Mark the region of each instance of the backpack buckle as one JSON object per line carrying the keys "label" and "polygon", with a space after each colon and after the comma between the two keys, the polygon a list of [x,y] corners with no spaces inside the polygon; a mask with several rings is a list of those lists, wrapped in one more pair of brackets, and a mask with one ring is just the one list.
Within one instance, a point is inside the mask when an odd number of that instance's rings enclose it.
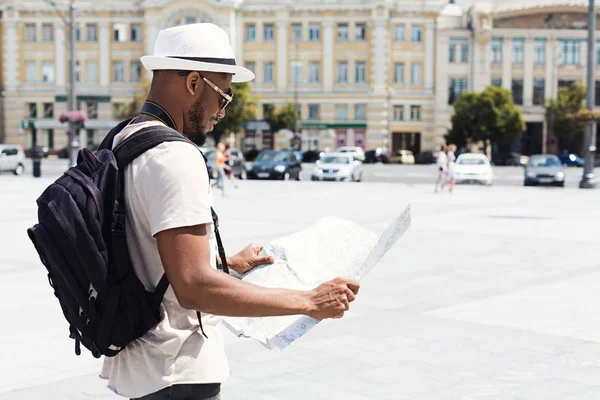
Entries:
{"label": "backpack buckle", "polygon": [[125,214],[123,208],[118,201],[115,201],[113,211],[113,215],[111,227],[112,234],[122,235],[126,234],[125,233]]}

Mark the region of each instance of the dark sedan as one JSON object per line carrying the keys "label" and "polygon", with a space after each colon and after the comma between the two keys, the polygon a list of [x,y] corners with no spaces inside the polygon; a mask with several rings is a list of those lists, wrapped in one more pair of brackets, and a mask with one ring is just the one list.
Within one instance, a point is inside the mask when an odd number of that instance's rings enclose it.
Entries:
{"label": "dark sedan", "polygon": [[562,164],[557,156],[553,155],[533,155],[530,158],[528,163],[525,168],[525,175],[524,186],[534,186],[542,184],[546,184],[564,187],[565,183],[565,175]]}
{"label": "dark sedan", "polygon": [[269,179],[288,180],[292,179],[301,180],[302,168],[301,162],[297,158],[293,151],[285,150],[262,150],[254,162],[247,166],[247,175],[248,179]]}

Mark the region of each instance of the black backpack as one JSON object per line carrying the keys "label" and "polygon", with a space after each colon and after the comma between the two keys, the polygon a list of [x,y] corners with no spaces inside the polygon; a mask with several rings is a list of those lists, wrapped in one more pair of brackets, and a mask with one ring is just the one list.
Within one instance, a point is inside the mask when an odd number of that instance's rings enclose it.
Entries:
{"label": "black backpack", "polygon": [[[132,161],[151,148],[168,141],[183,141],[195,146],[192,142],[174,130],[163,126],[152,126],[141,129],[122,142],[112,151],[113,138],[128,124],[129,119],[111,130],[95,153],[86,148],[79,152],[76,166],[72,167],[46,189],[38,199],[38,223],[26,231],[48,272],[48,280],[69,324],[70,337],[75,340],[75,353],[80,356],[82,343],[97,358],[103,355],[109,357],[115,356],[132,341],[142,336],[160,322],[160,305],[170,282],[164,273],[154,292],[148,292],[135,274],[128,251],[125,234],[124,169]],[[211,209],[221,263],[218,267],[228,273],[225,254],[218,230],[218,216]],[[197,316],[204,335],[198,311]]]}

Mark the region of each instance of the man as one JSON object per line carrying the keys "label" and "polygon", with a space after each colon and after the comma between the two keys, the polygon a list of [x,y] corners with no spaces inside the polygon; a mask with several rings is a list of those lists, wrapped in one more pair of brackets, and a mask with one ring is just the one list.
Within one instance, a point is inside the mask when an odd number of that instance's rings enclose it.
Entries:
{"label": "man", "polygon": [[[129,164],[125,170],[125,189],[127,242],[135,272],[148,290],[154,290],[164,272],[171,283],[161,304],[161,322],[144,336],[130,344],[115,357],[105,359],[101,377],[109,379],[109,388],[124,397],[150,399],[219,399],[220,385],[229,375],[219,316],[237,316],[256,317],[304,314],[318,319],[341,318],[358,292],[359,284],[351,280],[338,278],[309,291],[300,291],[256,287],[216,269],[216,246],[211,214],[212,197],[208,175],[203,157],[196,147],[184,142],[168,142],[151,149]],[[153,71],[151,89],[142,113],[116,136],[113,147],[143,127],[168,125],[199,144],[205,136],[225,114],[225,108],[232,98],[230,83],[253,80],[254,73],[236,65],[227,34],[214,24],[194,24],[164,30],[159,33],[153,55],[141,59],[147,69]],[[226,261],[232,270],[243,273],[258,265],[275,262],[259,255],[262,246],[251,245]],[[202,328],[196,316],[196,310],[201,312]]]}

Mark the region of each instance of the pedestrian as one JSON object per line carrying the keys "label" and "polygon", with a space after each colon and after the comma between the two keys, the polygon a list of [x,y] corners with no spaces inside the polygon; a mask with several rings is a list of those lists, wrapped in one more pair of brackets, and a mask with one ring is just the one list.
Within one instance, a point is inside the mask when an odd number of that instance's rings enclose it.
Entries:
{"label": "pedestrian", "polygon": [[234,171],[233,166],[234,168],[234,163],[233,156],[231,150],[231,143],[225,143],[225,150],[224,154],[225,158],[225,165],[224,169],[226,175],[231,182],[233,187],[237,189],[238,187],[235,181],[236,180]]}
{"label": "pedestrian", "polygon": [[218,143],[217,147],[214,153],[215,160],[214,161],[214,170],[213,174],[216,174],[216,178],[210,187],[215,187],[220,188],[222,192],[222,196],[225,196],[225,184],[226,168],[228,168],[225,163],[225,147],[222,143]]}
{"label": "pedestrian", "polygon": [[455,163],[456,158],[455,153],[457,148],[455,144],[448,145],[447,158],[447,164],[446,177],[445,184],[447,184],[449,188],[449,192],[452,193],[456,182]]}
{"label": "pedestrian", "polygon": [[442,189],[444,184],[446,171],[447,171],[448,162],[447,153],[447,148],[446,144],[442,144],[438,153],[436,164],[437,164],[437,176],[435,188],[435,193],[439,192],[440,184]]}
{"label": "pedestrian", "polygon": [[[133,269],[147,290],[153,291],[165,272],[170,284],[162,300],[158,325],[120,351],[116,356],[104,358],[101,377],[108,379],[108,387],[125,398],[152,400],[219,399],[221,385],[230,374],[222,336],[221,316],[259,317],[293,315],[307,315],[317,319],[341,318],[358,292],[359,284],[351,279],[339,278],[326,282],[309,291],[259,287],[219,271],[217,266],[224,264],[241,275],[256,266],[274,263],[273,257],[258,256],[263,246],[251,244],[236,255],[223,259],[218,256],[215,228],[211,214],[212,196],[204,158],[197,148],[187,142],[164,142],[142,154],[124,168],[127,238]],[[202,23],[174,27],[159,32],[152,55],[140,58],[146,69],[153,72],[151,87],[141,114],[130,122],[115,138],[113,147],[142,128],[169,126],[200,145],[216,123],[225,116],[225,109],[232,99],[231,83],[250,81],[255,77],[252,72],[236,64],[229,38],[224,30],[214,24]]]}

